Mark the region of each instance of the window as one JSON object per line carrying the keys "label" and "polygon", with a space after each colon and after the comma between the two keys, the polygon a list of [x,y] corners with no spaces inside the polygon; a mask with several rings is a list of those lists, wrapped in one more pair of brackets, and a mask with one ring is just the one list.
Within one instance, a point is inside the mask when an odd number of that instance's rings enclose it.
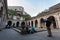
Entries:
{"label": "window", "polygon": [[13,19],[17,19],[15,15],[13,18]]}

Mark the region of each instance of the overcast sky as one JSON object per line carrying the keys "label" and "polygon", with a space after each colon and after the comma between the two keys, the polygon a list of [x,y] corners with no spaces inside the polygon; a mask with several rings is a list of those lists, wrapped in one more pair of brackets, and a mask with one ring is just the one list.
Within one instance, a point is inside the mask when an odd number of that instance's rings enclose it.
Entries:
{"label": "overcast sky", "polygon": [[32,16],[32,17],[35,16],[40,12],[45,11],[43,10],[47,9],[52,6],[60,2],[60,0],[8,0],[8,6],[23,6],[26,12]]}

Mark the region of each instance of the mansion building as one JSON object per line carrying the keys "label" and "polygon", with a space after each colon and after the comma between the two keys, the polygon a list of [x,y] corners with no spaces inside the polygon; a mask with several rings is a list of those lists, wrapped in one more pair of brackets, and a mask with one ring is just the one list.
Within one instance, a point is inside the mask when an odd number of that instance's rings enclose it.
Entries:
{"label": "mansion building", "polygon": [[26,25],[25,19],[26,18],[22,16],[26,15],[26,12],[24,11],[24,7],[20,6],[8,6],[9,11],[10,10],[13,10],[14,12],[14,14],[13,15],[9,15],[8,13],[8,18],[7,22],[11,21],[13,26],[13,23],[15,23],[15,27],[18,22],[20,27],[21,25],[21,24],[23,21]]}

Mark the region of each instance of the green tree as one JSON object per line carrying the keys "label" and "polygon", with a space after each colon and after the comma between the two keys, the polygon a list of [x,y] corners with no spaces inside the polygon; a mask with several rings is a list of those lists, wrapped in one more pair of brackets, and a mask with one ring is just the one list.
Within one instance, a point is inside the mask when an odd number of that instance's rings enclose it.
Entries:
{"label": "green tree", "polygon": [[23,16],[25,19],[26,20],[28,20],[32,17],[28,14],[27,14]]}
{"label": "green tree", "polygon": [[14,11],[9,9],[8,10],[8,14],[10,15],[14,15]]}

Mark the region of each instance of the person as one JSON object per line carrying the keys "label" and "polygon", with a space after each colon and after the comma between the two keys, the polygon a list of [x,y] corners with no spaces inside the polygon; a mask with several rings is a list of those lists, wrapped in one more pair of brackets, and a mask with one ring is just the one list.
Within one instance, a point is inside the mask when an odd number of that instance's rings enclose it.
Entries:
{"label": "person", "polygon": [[32,33],[36,32],[34,25],[33,27],[32,25],[31,32]]}
{"label": "person", "polygon": [[52,34],[50,26],[51,24],[51,20],[48,18],[47,17],[46,24],[46,25],[48,33],[48,37],[52,37]]}
{"label": "person", "polygon": [[27,25],[26,28],[27,33],[29,33],[29,25]]}
{"label": "person", "polygon": [[6,28],[11,28],[12,22],[11,21],[7,21],[9,22],[7,23]]}
{"label": "person", "polygon": [[15,28],[15,23],[13,23],[13,27]]}

